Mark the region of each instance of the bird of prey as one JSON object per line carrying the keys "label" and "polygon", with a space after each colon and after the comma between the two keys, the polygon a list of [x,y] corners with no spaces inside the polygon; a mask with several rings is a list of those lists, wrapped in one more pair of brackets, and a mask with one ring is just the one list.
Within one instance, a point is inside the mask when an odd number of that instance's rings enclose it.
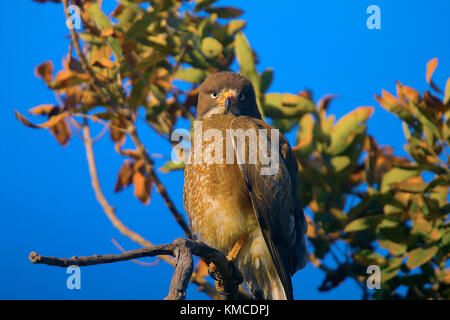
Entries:
{"label": "bird of prey", "polygon": [[[256,299],[293,299],[293,291],[291,277],[295,272],[305,266],[307,259],[305,235],[307,226],[304,214],[296,195],[298,168],[296,158],[287,140],[279,133],[273,152],[278,154],[278,163],[277,170],[270,174],[261,174],[265,164],[260,156],[252,162],[249,155],[255,151],[255,145],[250,143],[250,138],[244,140],[240,147],[247,147],[248,152],[243,157],[235,143],[237,139],[233,139],[231,144],[225,139],[241,128],[243,132],[253,131],[257,133],[259,140],[270,146],[274,128],[262,120],[257,104],[254,90],[250,81],[242,75],[231,72],[218,72],[209,76],[200,87],[197,109],[197,118],[203,130],[194,133],[190,155],[185,168],[184,194],[184,204],[193,234],[202,241],[226,254],[228,259],[233,260],[242,273],[245,284]],[[213,161],[195,161],[195,150],[200,151],[205,159],[208,153]],[[226,153],[232,145],[232,164]],[[213,135],[204,134],[213,130]],[[222,147],[223,153],[217,152]],[[241,162],[237,159],[240,154]]]}

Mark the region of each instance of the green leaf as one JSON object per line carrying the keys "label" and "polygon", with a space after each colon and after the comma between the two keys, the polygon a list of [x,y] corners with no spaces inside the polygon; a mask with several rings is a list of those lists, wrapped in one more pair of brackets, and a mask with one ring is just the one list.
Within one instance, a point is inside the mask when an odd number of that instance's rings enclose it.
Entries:
{"label": "green leaf", "polygon": [[295,152],[298,157],[302,159],[307,159],[311,153],[314,149],[313,140],[313,134],[314,122],[313,118],[311,114],[305,114],[300,120],[299,125],[299,129],[297,134]]}
{"label": "green leaf", "polygon": [[265,93],[267,91],[271,84],[273,80],[273,69],[269,68],[264,71],[263,72],[261,75],[261,89],[260,87],[261,93]]}
{"label": "green leaf", "polygon": [[403,259],[405,258],[401,257],[395,257],[388,261],[388,265],[386,267],[382,267],[381,270],[381,279],[382,283],[384,283],[396,276],[402,265]]}
{"label": "green leaf", "polygon": [[205,56],[211,59],[217,58],[222,52],[223,48],[223,46],[220,42],[213,38],[209,37],[202,39],[201,49]]}
{"label": "green leaf", "polygon": [[142,35],[147,29],[150,24],[154,21],[155,21],[155,14],[148,14],[146,13],[143,17],[135,22],[131,28],[127,31],[125,35],[125,39],[128,40],[135,39]]}
{"label": "green leaf", "polygon": [[354,254],[354,259],[358,262],[366,266],[373,265],[383,265],[385,262],[385,258],[379,254],[370,250],[366,249],[364,249],[359,252]]}
{"label": "green leaf", "polygon": [[244,20],[233,20],[226,26],[227,34],[229,35],[233,35],[238,32],[246,26],[246,21]]}
{"label": "green leaf", "polygon": [[350,158],[347,156],[338,156],[340,157],[335,157],[331,159],[331,163],[335,171],[338,172],[342,170],[350,164],[351,162]]}
{"label": "green leaf", "polygon": [[[303,116],[306,113],[315,111],[314,103],[311,101],[301,96],[290,94],[271,93],[264,95],[264,99],[263,106],[264,112],[268,117],[275,118],[282,118],[297,119]],[[295,99],[296,103],[292,106],[288,106],[284,103],[282,103],[288,99]]]}
{"label": "green leaf", "polygon": [[406,265],[409,269],[413,269],[417,267],[422,265],[432,259],[433,255],[434,257],[438,251],[438,246],[435,245],[428,248],[419,247],[409,252],[408,255],[409,256]]}
{"label": "green leaf", "polygon": [[380,191],[383,193],[389,190],[390,185],[393,183],[398,183],[415,176],[419,173],[418,172],[414,170],[407,170],[399,168],[393,168],[383,175],[381,182],[381,186]]}
{"label": "green leaf", "polygon": [[[107,16],[103,12],[100,7],[98,3],[94,3],[87,7],[88,14],[93,18],[98,29],[101,31],[105,28],[113,28],[111,22]],[[117,56],[119,60],[122,54],[122,50],[119,39],[114,37],[110,36],[106,38],[108,44]]]}
{"label": "green leaf", "polygon": [[372,107],[360,107],[355,110],[349,113],[340,119],[333,128],[331,134],[331,144],[327,151],[332,155],[337,155],[343,152],[352,142],[357,133],[361,133],[361,128],[364,124],[371,116],[373,114],[374,108]]}
{"label": "green leaf", "polygon": [[444,105],[449,105],[450,103],[450,79],[449,77],[446,83],[446,86],[444,100],[443,99]]}
{"label": "green leaf", "polygon": [[202,83],[207,76],[208,75],[206,71],[201,69],[195,68],[186,68],[177,70],[173,77],[175,78],[184,81],[197,84]]}
{"label": "green leaf", "polygon": [[185,166],[185,164],[184,162],[176,163],[172,161],[169,161],[165,163],[163,167],[159,168],[159,171],[166,173],[173,171],[180,170],[184,170]]}
{"label": "green leaf", "polygon": [[354,220],[347,225],[344,230],[346,233],[358,231],[365,230],[376,225],[386,217],[385,215],[372,215],[374,216],[370,216],[361,218]]}
{"label": "green leaf", "polygon": [[236,18],[243,14],[244,11],[240,9],[232,7],[215,7],[211,8],[208,8],[204,10],[207,12],[213,14],[213,13],[217,14],[219,18],[223,18],[225,19],[232,18]]}
{"label": "green leaf", "polygon": [[392,241],[386,240],[380,240],[382,239],[378,240],[381,247],[382,247],[389,250],[390,254],[397,256],[402,255],[405,253],[406,253],[407,247],[407,245],[406,244],[402,244],[396,243]]}
{"label": "green leaf", "polygon": [[202,10],[207,7],[211,4],[217,1],[218,0],[196,0],[197,3],[194,9],[194,12],[197,12]]}
{"label": "green leaf", "polygon": [[442,237],[440,241],[440,246],[444,248],[449,247],[450,247],[450,230],[446,232]]}
{"label": "green leaf", "polygon": [[131,106],[135,109],[142,105],[145,99],[147,88],[146,84],[142,79],[138,79],[133,82],[133,87],[130,94],[130,102]]}
{"label": "green leaf", "polygon": [[242,32],[236,33],[235,42],[235,47],[236,55],[239,65],[241,73],[249,78],[255,88],[255,90],[258,94],[261,92],[260,89],[259,78],[256,69],[255,65],[253,52],[245,36]]}
{"label": "green leaf", "polygon": [[[412,108],[420,123],[432,131],[437,138],[441,138],[441,135],[438,129],[432,121],[424,114],[422,112],[419,108],[419,107],[412,103],[410,104]],[[429,143],[429,147],[431,145],[433,145]]]}

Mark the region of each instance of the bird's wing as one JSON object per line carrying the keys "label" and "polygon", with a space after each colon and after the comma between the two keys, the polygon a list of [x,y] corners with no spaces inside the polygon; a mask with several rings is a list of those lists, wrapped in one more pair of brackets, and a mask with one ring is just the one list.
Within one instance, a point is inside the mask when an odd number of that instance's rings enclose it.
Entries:
{"label": "bird's wing", "polygon": [[[241,170],[252,200],[253,207],[262,232],[288,299],[293,299],[291,276],[306,264],[306,247],[305,236],[307,225],[303,212],[296,195],[296,182],[298,168],[296,158],[287,141],[281,133],[279,133],[279,148],[273,152],[278,152],[279,158],[278,170],[273,175],[261,175],[261,169],[265,166],[261,164],[259,150],[256,164],[249,163],[249,159],[245,159],[244,163],[238,164]],[[259,135],[258,141],[265,139],[269,149],[272,135],[271,126],[261,120],[243,116],[234,119],[230,126],[231,129],[254,130],[265,129],[267,137]],[[237,155],[242,151],[235,140],[233,144]],[[249,144],[247,139],[245,145],[247,151]]]}

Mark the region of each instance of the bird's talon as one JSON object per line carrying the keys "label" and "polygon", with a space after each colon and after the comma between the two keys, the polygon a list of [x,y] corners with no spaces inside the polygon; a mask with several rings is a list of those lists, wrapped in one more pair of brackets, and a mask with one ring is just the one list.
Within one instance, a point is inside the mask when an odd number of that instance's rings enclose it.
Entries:
{"label": "bird's talon", "polygon": [[225,295],[225,291],[223,285],[223,281],[221,280],[216,280],[215,283],[216,286],[216,290],[219,294],[224,295]]}
{"label": "bird's talon", "polygon": [[217,268],[214,263],[210,263],[208,266],[208,272],[211,277],[212,278],[217,281],[221,279],[221,277],[217,270]]}

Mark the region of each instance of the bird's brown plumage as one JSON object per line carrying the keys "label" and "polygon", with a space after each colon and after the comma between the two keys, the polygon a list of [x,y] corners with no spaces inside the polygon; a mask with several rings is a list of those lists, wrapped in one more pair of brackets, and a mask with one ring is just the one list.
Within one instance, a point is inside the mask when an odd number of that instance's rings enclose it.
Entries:
{"label": "bird's brown plumage", "polygon": [[[272,299],[293,299],[291,276],[306,264],[306,247],[305,236],[307,224],[296,195],[297,163],[294,155],[286,139],[279,133],[278,145],[279,163],[277,172],[270,175],[262,175],[260,170],[264,167],[259,156],[254,164],[249,159],[249,155],[244,156],[244,163],[238,163],[239,148],[233,138],[232,149],[235,153],[233,163],[226,164],[226,138],[230,136],[230,130],[255,130],[259,139],[266,139],[269,147],[272,136],[272,127],[262,120],[257,106],[253,87],[247,78],[231,72],[221,72],[209,76],[201,86],[197,111],[202,129],[193,140],[190,158],[185,169],[184,202],[193,233],[208,244],[227,254],[238,240],[244,238],[245,243],[237,257],[237,265],[243,274],[245,283],[257,298]],[[194,162],[194,150],[202,151],[202,155],[209,154],[215,159],[223,159],[222,163]],[[202,135],[209,129],[216,129],[214,137],[200,140],[198,135]],[[252,146],[249,139],[245,139],[244,145],[247,151]],[[224,154],[216,154],[216,147],[223,145]],[[260,129],[266,130],[267,136],[261,136]]]}

